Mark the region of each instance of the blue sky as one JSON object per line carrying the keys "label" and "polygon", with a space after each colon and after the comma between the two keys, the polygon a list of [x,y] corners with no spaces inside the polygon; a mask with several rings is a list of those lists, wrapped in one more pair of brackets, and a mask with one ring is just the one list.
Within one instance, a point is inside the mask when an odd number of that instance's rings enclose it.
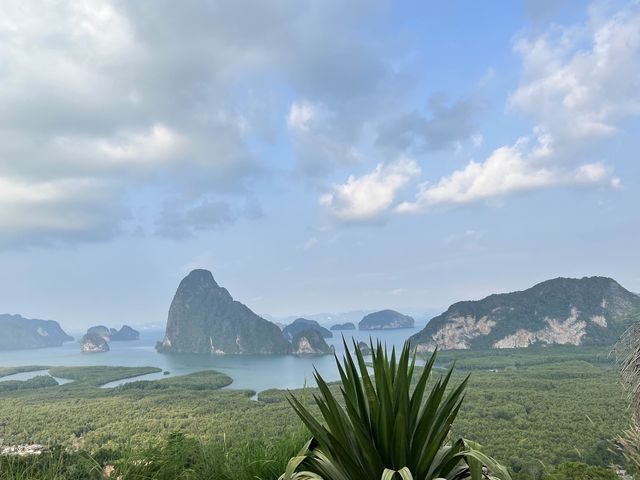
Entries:
{"label": "blue sky", "polygon": [[504,2],[492,10],[481,2],[290,1],[198,2],[144,1],[8,2],[0,7],[0,311],[58,320],[70,329],[98,323],[113,325],[163,322],[178,281],[192,268],[207,268],[237,298],[259,313],[281,315],[386,308],[417,311],[445,307],[454,301],[524,288],[554,276],[607,275],[640,292],[639,217],[640,5],[637,1],[542,1]]}

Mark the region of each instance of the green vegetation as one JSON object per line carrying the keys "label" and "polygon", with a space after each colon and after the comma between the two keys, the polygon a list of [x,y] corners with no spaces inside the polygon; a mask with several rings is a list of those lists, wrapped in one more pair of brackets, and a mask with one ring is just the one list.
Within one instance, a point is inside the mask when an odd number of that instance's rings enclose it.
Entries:
{"label": "green vegetation", "polygon": [[58,386],[58,382],[50,376],[46,375],[34,377],[25,381],[11,380],[0,382],[0,393],[5,392],[21,390],[35,389],[54,386]]}
{"label": "green vegetation", "polygon": [[159,448],[155,446],[124,458],[115,464],[117,474],[128,480],[146,480],[152,478],[158,480],[191,479],[244,480],[275,480],[284,470],[288,460],[309,433],[299,429],[290,435],[274,439],[268,442],[252,440],[233,445],[224,442],[208,441],[186,437],[181,434],[171,435]]}
{"label": "green vegetation", "polygon": [[456,370],[472,370],[507,369],[537,365],[554,364],[579,360],[588,362],[594,365],[610,368],[615,367],[614,358],[609,348],[565,345],[550,346],[532,346],[525,349],[458,350],[441,351],[438,356],[438,365],[449,368],[455,361]]}
{"label": "green vegetation", "polygon": [[162,369],[155,367],[123,367],[101,366],[77,366],[75,367],[54,367],[49,370],[50,375],[55,377],[68,379],[86,383],[95,386],[99,386],[114,381],[162,371]]}
{"label": "green vegetation", "polygon": [[119,391],[130,390],[160,390],[169,389],[202,390],[216,390],[227,386],[231,384],[233,380],[227,375],[214,371],[202,371],[180,376],[162,379],[157,381],[143,380],[126,383],[120,386],[116,387]]}
{"label": "green vegetation", "polygon": [[568,462],[557,466],[546,478],[549,480],[618,480],[618,477],[614,471],[602,467],[586,465],[586,464],[578,462]]}
{"label": "green vegetation", "polygon": [[468,377],[449,388],[453,368],[444,376],[434,381],[429,395],[427,387],[436,357],[436,352],[414,378],[416,356],[411,359],[409,342],[405,344],[398,359],[393,348],[390,357],[380,342],[371,349],[373,375],[370,375],[360,348],[354,340],[356,358],[354,362],[346,342],[344,364],[337,363],[341,379],[341,402],[333,393],[321,376],[316,372],[315,377],[320,393],[313,397],[324,421],[320,423],[314,414],[293,395],[289,397],[290,404],[313,435],[301,453],[289,462],[282,480],[346,480],[360,478],[391,480],[397,476],[405,480],[426,480],[434,478],[447,478],[480,480],[484,478],[483,466],[487,468],[489,479],[511,480],[506,469],[479,451],[476,445],[461,438],[449,437],[450,430],[462,405]]}
{"label": "green vegetation", "polygon": [[[287,393],[281,390],[260,392],[258,402],[250,399],[253,392],[229,389],[213,390],[213,385],[227,384],[224,375],[208,373],[138,382],[109,389],[96,387],[113,379],[114,372],[95,371],[93,378],[83,367],[84,375],[65,385],[0,392],[0,430],[5,445],[32,443],[64,446],[66,452],[63,463],[59,453],[41,455],[39,460],[0,456],[0,478],[90,478],[91,461],[116,465],[131,478],[161,478],[162,462],[171,451],[178,470],[171,470],[173,478],[222,478],[275,480],[284,470],[287,460],[297,453],[309,436],[287,402]],[[604,468],[625,462],[615,451],[612,441],[630,425],[627,404],[618,380],[618,374],[607,348],[548,347],[528,350],[459,352],[441,352],[438,357],[439,366],[448,367],[455,359],[469,371],[454,371],[450,382],[459,383],[471,371],[464,404],[453,426],[452,435],[477,442],[497,460],[509,467],[515,480],[539,480],[554,473],[565,462],[578,462]],[[19,473],[35,468],[29,461],[45,469],[58,464],[62,470],[58,477]],[[311,412],[319,412],[311,400],[317,389],[292,391]],[[184,436],[185,451],[178,448],[174,434]],[[141,463],[142,459],[152,459],[146,474]],[[339,395],[339,385],[329,384],[332,394]],[[204,389],[187,387],[202,383],[211,386]],[[83,472],[84,476],[73,477],[69,469]],[[69,372],[56,372],[55,376],[69,378]],[[7,475],[8,462],[12,462],[13,474]],[[204,475],[205,466],[217,475]]]}

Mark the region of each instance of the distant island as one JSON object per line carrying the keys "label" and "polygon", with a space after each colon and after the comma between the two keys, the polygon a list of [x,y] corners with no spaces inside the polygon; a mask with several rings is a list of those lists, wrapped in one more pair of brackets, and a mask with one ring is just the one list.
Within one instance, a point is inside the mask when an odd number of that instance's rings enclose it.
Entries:
{"label": "distant island", "polygon": [[91,326],[80,340],[80,347],[82,352],[87,353],[94,353],[110,351],[109,342],[116,341],[128,341],[139,340],[140,334],[138,331],[127,325],[123,325],[120,330],[114,328],[110,328],[103,325]]}
{"label": "distant island", "polygon": [[453,304],[442,314],[432,319],[422,331],[409,339],[420,350],[433,350],[436,346],[442,349],[496,348],[516,348],[534,345],[562,344],[569,345],[612,345],[633,321],[640,319],[640,296],[625,289],[613,279],[605,277],[585,277],[580,279],[570,278],[556,278],[538,284],[526,290],[502,294],[495,294],[478,301],[464,301]]}
{"label": "distant island", "polygon": [[165,337],[155,348],[161,353],[241,354],[288,354],[292,346],[284,337],[281,330],[274,324],[260,317],[243,304],[234,300],[226,289],[218,285],[209,271],[198,269],[192,271],[181,281],[169,309]]}
{"label": "distant island", "polygon": [[101,325],[90,327],[87,331],[87,333],[92,333],[100,335],[108,342],[113,341],[131,341],[138,340],[140,336],[140,332],[127,325],[123,325],[119,330]]}
{"label": "distant island", "polygon": [[52,320],[27,319],[20,315],[0,314],[0,350],[28,349],[61,346],[65,342],[74,340],[72,337],[66,334],[57,322]]}
{"label": "distant island", "polygon": [[345,323],[339,324],[335,324],[330,327],[330,330],[336,331],[349,330],[355,330],[356,326],[352,323],[351,322],[347,322]]}
{"label": "distant island", "polygon": [[333,336],[331,331],[323,327],[316,321],[303,318],[298,318],[284,328],[282,332],[287,340],[292,341],[297,334],[306,330],[315,330],[324,338],[332,338]]}
{"label": "distant island", "polygon": [[406,328],[413,328],[415,323],[414,319],[408,315],[404,315],[394,310],[387,309],[385,310],[377,311],[364,316],[358,325],[359,330],[380,330]]}

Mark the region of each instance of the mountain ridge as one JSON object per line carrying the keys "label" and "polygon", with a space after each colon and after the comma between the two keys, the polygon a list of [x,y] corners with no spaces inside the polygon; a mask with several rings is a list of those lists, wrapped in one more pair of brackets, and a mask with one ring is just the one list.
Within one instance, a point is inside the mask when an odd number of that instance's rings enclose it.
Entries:
{"label": "mountain ridge", "polygon": [[446,349],[489,348],[512,348],[540,344],[607,345],[614,343],[631,322],[640,315],[640,296],[625,289],[616,281],[607,277],[596,276],[579,278],[559,277],[541,282],[525,290],[490,295],[480,300],[463,301],[454,303],[443,313],[431,319],[424,329],[409,339],[419,350],[431,350],[436,346]]}
{"label": "mountain ridge", "polygon": [[0,335],[0,350],[7,350],[41,348],[55,346],[61,346],[64,342],[74,340],[61,327],[58,322],[51,320],[29,319],[20,315],[0,314],[0,331],[2,331],[2,335]]}

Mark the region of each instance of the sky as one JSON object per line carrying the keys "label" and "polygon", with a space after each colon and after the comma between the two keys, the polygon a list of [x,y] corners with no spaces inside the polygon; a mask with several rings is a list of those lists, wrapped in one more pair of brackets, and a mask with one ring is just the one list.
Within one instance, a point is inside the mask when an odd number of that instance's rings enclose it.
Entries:
{"label": "sky", "polygon": [[193,268],[205,268],[238,299],[259,313],[277,316],[385,308],[436,311],[456,301],[527,288],[552,277],[611,276],[631,291],[640,291],[640,2],[543,0],[486,3],[361,0],[222,1],[2,0],[0,10],[0,311],[56,320],[71,331],[100,323],[109,325],[163,323],[178,282]]}

